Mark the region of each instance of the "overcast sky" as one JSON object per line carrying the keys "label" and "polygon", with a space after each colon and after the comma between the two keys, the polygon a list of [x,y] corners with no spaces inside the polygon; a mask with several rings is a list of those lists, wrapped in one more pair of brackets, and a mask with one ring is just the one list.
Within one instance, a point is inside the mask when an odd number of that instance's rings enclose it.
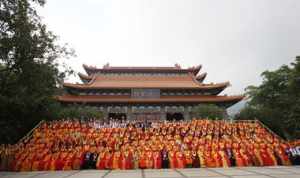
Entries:
{"label": "overcast sky", "polygon": [[[284,64],[292,62],[296,55],[300,55],[300,0],[106,0],[48,0],[46,5],[40,12],[44,21],[53,32],[60,36],[60,41],[68,43],[76,51],[77,57],[68,62],[76,72],[83,72],[82,64],[95,65],[101,67],[108,62],[113,66],[172,66],[178,62],[183,68],[202,64],[202,72],[208,72],[206,83],[230,81],[232,86],[225,90],[222,94],[240,94],[244,92],[244,88],[249,85],[258,85],[261,81],[260,74],[265,70],[273,70]],[[80,78],[70,79],[77,82]]]}

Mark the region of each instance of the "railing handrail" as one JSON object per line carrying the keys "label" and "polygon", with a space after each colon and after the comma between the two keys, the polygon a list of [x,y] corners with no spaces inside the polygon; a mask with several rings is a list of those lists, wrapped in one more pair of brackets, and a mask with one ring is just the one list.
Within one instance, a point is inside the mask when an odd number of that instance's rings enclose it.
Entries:
{"label": "railing handrail", "polygon": [[26,139],[27,138],[28,138],[32,135],[33,131],[37,128],[43,123],[45,122],[45,120],[41,120],[36,126],[29,131],[26,135],[21,138],[18,142],[19,143]]}
{"label": "railing handrail", "polygon": [[283,140],[283,138],[274,132],[272,130],[259,120],[257,119],[255,119],[256,122],[266,129],[271,133],[282,140]]}

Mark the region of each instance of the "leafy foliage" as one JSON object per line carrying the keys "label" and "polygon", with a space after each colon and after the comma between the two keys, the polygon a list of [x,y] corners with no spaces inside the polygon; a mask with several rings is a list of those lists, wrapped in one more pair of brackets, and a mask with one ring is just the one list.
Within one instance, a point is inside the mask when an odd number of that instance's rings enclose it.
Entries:
{"label": "leafy foliage", "polygon": [[194,117],[199,118],[216,119],[223,119],[225,115],[226,112],[225,109],[222,108],[212,104],[201,104],[193,108],[192,112]]}
{"label": "leafy foliage", "polygon": [[97,109],[93,107],[85,106],[72,106],[68,107],[62,107],[58,113],[57,118],[61,118],[65,119],[69,118],[71,119],[75,118],[80,119],[88,119],[92,118],[99,119],[103,119],[103,113]]}
{"label": "leafy foliage", "polygon": [[247,96],[248,94],[249,101],[244,109],[237,115],[237,119],[242,118],[256,118],[260,120],[280,135],[288,139],[296,138],[300,138],[300,57],[297,57],[295,61],[290,66],[286,65],[281,66],[280,68],[274,71],[266,71],[262,73],[263,81],[260,86],[250,86],[246,88]]}
{"label": "leafy foliage", "polygon": [[57,45],[57,38],[52,32],[48,31],[46,27],[41,21],[34,7],[35,5],[44,6],[45,0],[1,0],[0,3],[0,112],[0,142],[5,143],[14,142],[42,119],[51,119],[51,105],[55,104],[53,96],[59,89],[64,78],[68,75],[73,71],[58,59],[71,57],[75,53],[64,46]]}

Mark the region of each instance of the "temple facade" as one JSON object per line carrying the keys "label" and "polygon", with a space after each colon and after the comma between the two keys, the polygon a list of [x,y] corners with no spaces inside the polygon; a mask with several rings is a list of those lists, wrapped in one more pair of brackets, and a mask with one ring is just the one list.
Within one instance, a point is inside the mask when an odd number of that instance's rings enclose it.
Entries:
{"label": "temple facade", "polygon": [[200,73],[201,65],[195,67],[183,68],[177,64],[173,67],[113,67],[108,64],[100,68],[83,65],[87,75],[80,73],[78,74],[82,82],[81,84],[64,83],[65,94],[57,97],[57,100],[64,104],[69,105],[77,104],[84,105],[94,106],[104,113],[105,117],[117,119],[137,119],[141,118],[174,120],[186,119],[190,119],[192,114],[192,108],[200,104],[215,104],[221,107],[227,108],[243,99],[243,95],[235,96],[220,95],[221,92],[231,84],[229,82],[219,83],[211,83],[207,84],[203,83],[207,73]]}

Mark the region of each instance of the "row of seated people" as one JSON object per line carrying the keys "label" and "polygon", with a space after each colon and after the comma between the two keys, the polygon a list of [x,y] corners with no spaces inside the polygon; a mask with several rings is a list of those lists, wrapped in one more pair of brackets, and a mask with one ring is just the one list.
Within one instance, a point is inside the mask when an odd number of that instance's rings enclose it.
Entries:
{"label": "row of seated people", "polygon": [[109,169],[166,168],[205,167],[256,166],[291,165],[291,154],[285,152],[290,148],[289,144],[270,133],[259,124],[255,122],[237,122],[202,120],[195,120],[190,121],[178,122],[163,122],[151,123],[149,127],[137,127],[135,123],[127,123],[125,127],[124,124],[112,123],[113,127],[99,127],[91,120],[83,122],[76,120],[71,120],[47,122],[42,125],[34,131],[32,138],[28,139],[16,146],[14,158],[10,165],[10,169],[14,171],[57,170],[87,169],[85,168],[102,169]]}

